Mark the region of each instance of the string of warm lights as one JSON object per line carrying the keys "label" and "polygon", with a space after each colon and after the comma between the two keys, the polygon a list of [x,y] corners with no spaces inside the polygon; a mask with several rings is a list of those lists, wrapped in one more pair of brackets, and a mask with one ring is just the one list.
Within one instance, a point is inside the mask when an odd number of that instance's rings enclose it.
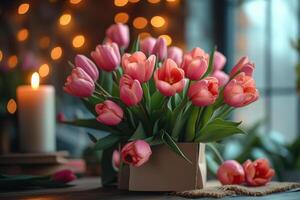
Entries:
{"label": "string of warm lights", "polygon": [[[167,30],[167,21],[166,17],[155,15],[157,16],[153,16],[149,19],[145,18],[147,17],[140,16],[133,19],[132,20],[132,24],[135,29],[140,30],[146,29],[149,24],[151,24],[152,28],[156,31],[160,31]],[[128,13],[121,11],[123,12],[116,13],[115,17],[114,18],[115,23],[128,23],[130,19],[130,17]],[[137,3],[141,1],[139,0],[114,0],[114,5],[117,7],[124,7],[129,3]],[[172,37],[169,35],[165,33],[158,36],[165,38],[167,42],[167,46],[172,44]],[[143,31],[139,33],[141,39],[151,36],[150,32]],[[147,0],[148,3],[153,4],[157,4],[161,3],[161,0]],[[179,0],[166,0],[166,2],[171,3],[177,3],[178,5]]]}
{"label": "string of warm lights", "polygon": [[[130,23],[138,32],[142,39],[152,35],[146,30],[153,30],[153,32],[159,34],[156,36],[165,38],[168,45],[172,45],[172,37],[167,33],[169,20],[167,16],[159,15],[154,15],[149,17],[143,16],[131,17],[125,9],[115,14],[114,19],[115,23]],[[64,54],[64,50],[60,44],[52,44],[51,37],[45,34],[38,36],[37,45],[40,49],[49,50],[49,57],[54,63],[61,59]],[[68,9],[64,9],[57,19],[58,26],[62,27],[61,31],[66,31],[73,29],[74,19],[72,15],[72,11],[68,6]],[[129,4],[145,3],[145,1],[151,5],[155,6],[162,2],[163,0],[147,0],[143,1],[139,0],[112,0],[113,4],[117,7],[123,9]],[[75,49],[80,49],[84,47],[86,42],[86,39],[83,33],[75,33],[70,39],[70,45]],[[15,69],[19,61],[17,55],[7,55],[0,49],[0,62],[5,60],[9,69]],[[21,27],[16,33],[16,40],[21,44],[25,44],[31,36],[29,28]],[[29,2],[23,2],[17,6],[17,15],[23,16],[23,18],[30,14],[31,6]],[[38,72],[41,78],[47,77],[51,71],[51,64],[44,62],[38,66]],[[7,104],[7,111],[12,114],[16,112],[17,104],[14,99],[10,99]],[[69,6],[76,6],[82,3],[84,0],[68,0]],[[178,5],[179,0],[164,0],[166,2],[173,5]],[[55,3],[55,0],[49,0],[50,3]]]}

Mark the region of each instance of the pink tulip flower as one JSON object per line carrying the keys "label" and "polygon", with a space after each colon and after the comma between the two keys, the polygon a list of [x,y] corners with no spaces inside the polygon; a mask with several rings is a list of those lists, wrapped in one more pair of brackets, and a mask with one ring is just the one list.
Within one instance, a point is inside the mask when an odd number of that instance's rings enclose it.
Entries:
{"label": "pink tulip flower", "polygon": [[224,185],[237,184],[242,184],[245,180],[245,173],[243,168],[237,161],[233,160],[228,160],[224,162],[223,162],[221,166],[219,168],[217,172],[217,176],[219,181]]}
{"label": "pink tulip flower", "polygon": [[183,56],[183,51],[179,48],[175,46],[170,47],[168,49],[167,58],[169,58],[175,61],[178,66],[180,66],[182,62]]}
{"label": "pink tulip flower", "polygon": [[156,59],[155,55],[151,55],[147,60],[147,58],[143,52],[139,51],[132,54],[125,53],[122,58],[122,66],[124,70],[124,73],[132,77],[130,78],[136,79],[141,83],[143,83],[149,81],[152,75],[154,68]]}
{"label": "pink tulip flower", "polygon": [[88,97],[92,95],[95,89],[95,85],[93,79],[81,68],[74,68],[72,71],[71,75],[68,76],[63,89],[64,89],[64,91],[71,95],[79,97]]}
{"label": "pink tulip flower", "polygon": [[248,159],[245,163],[244,161],[243,167],[245,172],[246,181],[247,185],[252,186],[261,186],[266,184],[271,180],[275,173],[274,169],[271,168],[269,164],[268,160],[264,159],[258,159],[253,162],[249,160]]}
{"label": "pink tulip flower", "polygon": [[226,85],[229,80],[229,75],[228,75],[224,72],[220,70],[217,70],[213,72],[211,76],[216,78],[218,79],[219,87]]}
{"label": "pink tulip flower", "polygon": [[143,96],[143,91],[140,83],[137,79],[133,79],[128,75],[126,74],[122,76],[122,77],[120,80],[120,99],[128,106],[132,106],[137,104],[142,100]]}
{"label": "pink tulip flower", "polygon": [[120,54],[119,49],[116,43],[109,43],[102,45],[98,45],[95,50],[96,51],[91,52],[91,56],[94,60],[99,68],[105,71],[110,72],[116,69],[120,63],[121,58]]}
{"label": "pink tulip flower", "polygon": [[119,171],[120,163],[121,163],[121,159],[120,159],[121,157],[120,152],[118,150],[114,150],[113,152],[112,159],[112,164],[113,168],[117,171]]}
{"label": "pink tulip flower", "polygon": [[207,77],[203,79],[192,84],[191,85],[188,91],[188,96],[192,102],[193,105],[198,106],[207,106],[213,104],[216,100],[218,96],[219,93],[218,88],[218,81],[216,78],[212,77]]}
{"label": "pink tulip flower", "polygon": [[189,54],[190,54],[192,58],[198,58],[196,57],[204,59],[208,64],[209,62],[209,54],[207,53],[202,49],[198,47],[197,47],[193,49],[192,50]]}
{"label": "pink tulip flower", "polygon": [[141,39],[140,45],[140,49],[144,54],[148,55],[152,54],[153,50],[154,47],[156,43],[156,39],[152,37],[148,37],[146,38],[142,40]]}
{"label": "pink tulip flower", "polygon": [[121,48],[127,48],[129,44],[129,29],[127,25],[119,23],[111,25],[107,30],[106,33],[107,38],[113,42],[115,42]]}
{"label": "pink tulip flower", "polygon": [[225,56],[221,53],[217,51],[214,54],[213,70],[216,71],[222,70],[223,69],[225,65],[227,60]]}
{"label": "pink tulip flower", "polygon": [[104,102],[100,103],[95,106],[95,110],[98,115],[97,120],[98,121],[103,124],[111,126],[119,124],[122,121],[123,117],[123,111],[120,107],[120,106],[115,103],[114,102],[109,100],[105,100]]}
{"label": "pink tulip flower", "polygon": [[224,90],[224,102],[229,105],[233,107],[242,107],[247,105],[255,101],[259,98],[259,93],[257,89],[256,90],[255,82],[253,78],[249,76],[246,76],[244,72],[243,72],[239,74],[227,84]]}
{"label": "pink tulip flower", "polygon": [[185,85],[186,81],[184,77],[184,71],[180,68],[177,65],[172,59],[166,59],[163,64],[162,67],[158,68],[154,73],[154,76],[155,84],[157,88],[163,95],[168,96],[173,96],[177,93],[181,92],[183,89]]}
{"label": "pink tulip flower", "polygon": [[56,182],[67,183],[72,181],[76,179],[77,178],[73,171],[66,169],[67,170],[62,170],[57,172],[53,174],[51,179]]}
{"label": "pink tulip flower", "polygon": [[191,80],[197,80],[201,78],[206,72],[208,68],[209,59],[209,55],[203,50],[199,48],[195,48],[190,52],[185,54],[183,58],[183,61],[181,67],[184,71],[185,72],[185,76]]}
{"label": "pink tulip flower", "polygon": [[99,77],[99,72],[96,66],[90,59],[83,55],[76,55],[75,58],[75,66],[81,68],[95,81],[97,81]]}
{"label": "pink tulip flower", "polygon": [[159,60],[162,60],[166,58],[167,54],[167,44],[165,39],[161,37],[157,39],[154,48],[153,46],[153,51],[152,53],[156,55]]}
{"label": "pink tulip flower", "polygon": [[238,72],[244,72],[247,76],[251,76],[252,78],[253,72],[255,69],[255,64],[250,62],[249,58],[246,56],[245,56],[241,58],[240,59],[238,62],[233,68],[230,73],[230,77],[234,77],[232,76],[237,75]]}
{"label": "pink tulip flower", "polygon": [[122,159],[125,163],[130,164],[136,167],[138,167],[142,165],[148,161],[152,153],[150,146],[148,143],[142,140],[137,140],[128,143],[123,147],[121,151],[121,155]]}

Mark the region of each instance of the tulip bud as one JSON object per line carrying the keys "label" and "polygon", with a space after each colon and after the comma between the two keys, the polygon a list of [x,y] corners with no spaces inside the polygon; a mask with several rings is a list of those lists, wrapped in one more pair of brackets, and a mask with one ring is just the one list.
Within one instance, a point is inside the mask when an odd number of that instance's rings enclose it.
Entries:
{"label": "tulip bud", "polygon": [[98,113],[97,121],[106,125],[110,125],[111,126],[119,124],[122,121],[123,117],[123,111],[117,104],[112,101],[108,100],[105,101],[96,105],[95,108],[97,115]]}
{"label": "tulip bud", "polygon": [[180,66],[182,62],[183,52],[180,48],[173,46],[168,48],[168,53],[167,58],[169,58],[175,61],[178,66]]}
{"label": "tulip bud", "polygon": [[167,54],[167,47],[166,40],[163,38],[161,37],[157,39],[156,42],[155,47],[154,45],[153,51],[152,53],[156,55],[159,60],[162,60],[166,58]]}
{"label": "tulip bud", "polygon": [[218,81],[216,78],[212,77],[208,77],[192,84],[189,89],[188,92],[188,96],[192,102],[194,106],[207,106],[213,104],[216,100],[218,96],[219,91],[218,90]]}
{"label": "tulip bud", "polygon": [[127,48],[129,44],[129,30],[128,26],[120,23],[116,24],[114,24],[109,27],[106,32],[106,36],[113,42],[114,42],[121,48]]}
{"label": "tulip bud", "polygon": [[247,105],[255,101],[259,98],[259,93],[257,89],[256,90],[255,82],[253,78],[249,76],[246,76],[244,72],[243,72],[239,74],[227,84],[224,90],[224,102],[229,105],[233,107],[242,107]]}
{"label": "tulip bud", "polygon": [[217,172],[217,176],[219,181],[224,185],[236,184],[240,184],[244,182],[245,178],[245,174],[243,168],[237,161],[233,160],[228,160],[224,162],[223,163],[219,168]]}
{"label": "tulip bud", "polygon": [[177,93],[181,92],[183,89],[185,85],[186,81],[184,78],[184,71],[180,68],[177,65],[172,59],[166,59],[163,64],[162,67],[158,68],[154,73],[154,76],[155,84],[157,88],[163,95],[168,96],[173,96]]}
{"label": "tulip bud", "polygon": [[243,72],[246,74],[244,75],[250,76],[252,77],[254,69],[255,71],[255,66],[253,62],[252,64],[247,56],[244,57],[240,58],[240,59],[237,64],[233,67],[232,71],[231,69],[230,77],[234,77],[232,76],[237,75],[238,72]]}
{"label": "tulip bud", "polygon": [[81,68],[95,81],[97,81],[99,76],[99,72],[96,66],[90,59],[83,55],[76,55],[75,60],[75,66]]}
{"label": "tulip bud", "polygon": [[122,76],[122,77],[120,80],[120,99],[128,106],[132,106],[137,104],[142,100],[143,96],[143,91],[141,85],[139,81],[135,79],[133,79],[128,75],[126,74]]}
{"label": "tulip bud", "polygon": [[67,170],[62,170],[57,172],[52,175],[52,180],[56,182],[65,183],[67,183],[72,181],[76,179],[76,175],[73,172],[73,171],[66,169]]}
{"label": "tulip bud", "polygon": [[226,63],[226,59],[227,60],[225,56],[221,53],[217,51],[214,54],[213,70],[215,71],[222,70],[224,67]]}
{"label": "tulip bud", "polygon": [[275,173],[274,169],[271,168],[269,164],[268,160],[264,159],[258,159],[253,162],[249,160],[248,159],[245,163],[244,161],[243,167],[245,172],[246,181],[247,185],[252,186],[260,186],[264,185],[270,181],[274,175]]}
{"label": "tulip bud", "polygon": [[219,85],[220,87],[226,85],[229,80],[229,76],[224,72],[220,70],[217,70],[213,72],[211,76],[217,78],[218,80]]}
{"label": "tulip bud", "polygon": [[132,77],[130,78],[136,79],[141,83],[143,83],[149,81],[152,75],[154,69],[156,58],[153,54],[147,60],[147,58],[143,52],[137,51],[139,52],[136,52],[131,55],[127,53],[123,55],[122,60],[122,66],[124,70],[124,73]]}
{"label": "tulip bud", "polygon": [[113,71],[117,68],[120,63],[121,57],[120,59],[120,54],[119,49],[116,43],[109,43],[102,45],[98,45],[95,50],[96,51],[91,52],[91,56],[94,60],[99,68],[105,71],[109,72]]}
{"label": "tulip bud", "polygon": [[148,143],[142,140],[137,140],[128,143],[123,147],[121,151],[121,155],[122,159],[125,163],[130,164],[136,167],[138,167],[142,165],[148,161],[152,153],[150,146]]}
{"label": "tulip bud", "polygon": [[148,55],[152,54],[153,50],[154,47],[156,43],[156,39],[152,37],[148,37],[146,38],[142,40],[141,39],[140,45],[140,49],[144,54]]}
{"label": "tulip bud", "polygon": [[82,68],[77,68],[79,67],[72,69],[71,75],[68,76],[63,89],[64,89],[64,91],[71,95],[81,97],[88,97],[92,95],[95,89],[94,81],[92,79]]}
{"label": "tulip bud", "polygon": [[117,171],[119,171],[119,169],[121,161],[120,156],[121,158],[120,152],[118,150],[114,150],[113,152],[112,159],[112,164],[113,168]]}

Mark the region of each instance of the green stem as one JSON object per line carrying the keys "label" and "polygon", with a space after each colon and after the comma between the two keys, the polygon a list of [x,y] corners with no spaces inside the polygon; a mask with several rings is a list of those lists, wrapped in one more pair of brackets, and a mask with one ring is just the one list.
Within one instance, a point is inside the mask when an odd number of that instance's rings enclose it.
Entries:
{"label": "green stem", "polygon": [[111,95],[100,85],[96,82],[95,83],[96,87],[102,92],[104,93],[102,94],[106,94],[104,95],[111,97]]}
{"label": "green stem", "polygon": [[116,71],[111,72],[113,73],[113,80],[118,86],[119,82],[119,78],[118,75]]}

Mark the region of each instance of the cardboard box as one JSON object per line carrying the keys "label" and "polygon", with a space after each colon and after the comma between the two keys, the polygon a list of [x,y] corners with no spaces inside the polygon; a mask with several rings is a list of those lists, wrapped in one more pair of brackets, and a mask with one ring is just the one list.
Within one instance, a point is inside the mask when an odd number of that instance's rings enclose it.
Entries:
{"label": "cardboard box", "polygon": [[179,143],[178,145],[180,148],[190,160],[192,164],[188,162],[176,154],[165,145],[160,145],[152,147],[152,152],[153,152],[149,161],[143,165],[139,167],[130,166],[129,175],[126,169],[119,173],[121,177],[123,177],[122,185],[120,185],[122,189],[126,189],[126,180],[124,185],[126,174],[129,179],[128,190],[133,191],[182,191],[186,190],[199,189],[204,187],[206,180],[206,172],[205,149],[205,144],[187,143]]}

